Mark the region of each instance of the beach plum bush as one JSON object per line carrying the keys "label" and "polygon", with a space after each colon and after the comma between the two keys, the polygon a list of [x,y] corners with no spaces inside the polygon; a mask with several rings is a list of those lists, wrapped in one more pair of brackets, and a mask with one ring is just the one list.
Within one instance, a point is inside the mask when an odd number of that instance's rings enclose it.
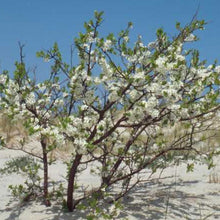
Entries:
{"label": "beach plum bush", "polygon": [[[64,60],[56,42],[50,50],[37,52],[37,56],[52,65],[47,81],[39,82],[27,71],[22,54],[20,62],[16,62],[16,68],[12,79],[6,71],[0,75],[1,111],[7,114],[15,120],[22,120],[31,137],[39,137],[42,148],[42,159],[44,166],[44,196],[47,203],[48,191],[48,152],[61,148],[67,144],[71,146],[71,158],[68,162],[68,178],[66,205],[70,212],[86,203],[90,209],[97,200],[95,207],[99,213],[98,204],[103,205],[103,201],[109,204],[115,204],[140,182],[144,181],[144,176],[139,174],[143,171],[148,169],[155,173],[157,169],[163,169],[173,164],[183,161],[206,161],[210,167],[212,162],[211,158],[219,149],[215,148],[205,153],[200,151],[199,144],[209,138],[208,131],[215,130],[218,126],[212,121],[219,113],[220,106],[219,102],[220,66],[215,62],[209,65],[199,58],[199,51],[195,49],[188,49],[190,43],[198,40],[195,31],[204,29],[205,21],[193,19],[190,23],[184,26],[176,23],[177,34],[170,38],[162,28],[157,30],[155,41],[146,44],[140,35],[135,42],[131,42],[130,37],[131,22],[129,22],[127,28],[116,35],[111,33],[105,37],[100,36],[99,30],[103,21],[102,12],[95,12],[94,19],[84,23],[85,31],[74,40],[74,45],[78,64],[68,64]],[[78,176],[86,169],[91,168],[92,173],[96,174],[100,180],[98,186],[88,191],[86,186],[79,185]],[[76,58],[72,52],[70,58]],[[115,185],[119,191],[114,192]],[[193,167],[192,162],[188,167]],[[80,186],[81,192],[77,191]]]}

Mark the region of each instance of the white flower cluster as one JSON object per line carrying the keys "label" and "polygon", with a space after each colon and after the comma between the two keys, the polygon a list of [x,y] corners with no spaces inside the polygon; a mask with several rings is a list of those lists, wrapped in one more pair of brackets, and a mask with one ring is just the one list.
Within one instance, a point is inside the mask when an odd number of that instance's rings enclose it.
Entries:
{"label": "white flower cluster", "polygon": [[192,33],[183,40],[186,42],[191,42],[196,40],[195,34],[194,36]]}
{"label": "white flower cluster", "polygon": [[107,40],[104,42],[103,49],[104,51],[108,51],[111,47],[112,45],[112,41],[111,40]]}
{"label": "white flower cluster", "polygon": [[[87,51],[84,60],[69,74],[70,78],[62,89],[59,82],[50,82],[46,81],[33,86],[27,81],[21,85],[15,80],[10,79],[5,75],[0,75],[0,85],[4,85],[0,106],[9,114],[19,118],[29,118],[28,127],[33,132],[54,138],[60,145],[64,144],[66,137],[70,139],[75,147],[77,153],[85,153],[88,145],[88,138],[93,131],[95,134],[94,140],[97,140],[105,135],[110,129],[114,127],[120,115],[126,114],[126,118],[123,122],[124,127],[129,127],[136,126],[147,121],[152,123],[146,129],[147,134],[152,135],[157,131],[157,125],[155,121],[160,125],[166,120],[171,124],[174,120],[178,121],[182,118],[186,118],[202,112],[212,101],[215,94],[215,84],[219,80],[220,67],[214,65],[206,67],[202,64],[197,64],[192,59],[190,64],[188,64],[189,60],[183,51],[183,42],[175,42],[166,48],[165,52],[158,51],[158,40],[149,43],[146,47],[140,38],[136,43],[133,50],[128,48],[118,52],[124,62],[117,70],[117,65],[112,64],[114,59],[110,59],[111,52],[109,50],[113,45],[113,41],[108,39],[104,40],[99,48],[100,39],[94,37],[94,32],[89,32],[86,37],[87,42],[82,41],[82,46],[86,50],[90,50],[90,57],[95,67],[88,72],[88,67],[92,66],[88,61],[89,56]],[[117,128],[110,132],[110,137],[115,140],[114,144],[119,148],[123,143],[119,136],[125,137],[129,134],[125,132]],[[191,34],[181,41],[193,41],[197,38]],[[129,41],[129,37],[125,35],[124,40],[125,45]],[[157,145],[152,145],[152,149],[156,149]],[[97,48],[91,48],[92,43]],[[100,76],[96,72],[100,70]],[[116,113],[112,112],[114,108]]]}

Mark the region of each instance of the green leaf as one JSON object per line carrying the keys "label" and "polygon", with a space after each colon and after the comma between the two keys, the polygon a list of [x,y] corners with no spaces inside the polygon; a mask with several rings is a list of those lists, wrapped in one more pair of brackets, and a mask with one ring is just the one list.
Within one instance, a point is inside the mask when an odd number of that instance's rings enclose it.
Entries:
{"label": "green leaf", "polygon": [[156,33],[157,35],[157,37],[161,37],[162,36],[164,32],[162,28],[159,28]]}
{"label": "green leaf", "polygon": [[194,163],[190,163],[192,164],[187,164],[187,172],[193,172],[194,170]]}
{"label": "green leaf", "polygon": [[180,26],[180,22],[176,22],[176,28],[177,30],[181,30]]}
{"label": "green leaf", "polygon": [[128,26],[130,29],[133,25],[133,23],[132,22],[128,22]]}

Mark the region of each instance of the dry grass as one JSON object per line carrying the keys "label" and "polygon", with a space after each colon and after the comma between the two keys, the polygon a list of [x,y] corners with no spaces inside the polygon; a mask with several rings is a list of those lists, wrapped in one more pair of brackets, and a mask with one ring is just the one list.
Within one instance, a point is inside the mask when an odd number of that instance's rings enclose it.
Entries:
{"label": "dry grass", "polygon": [[220,177],[217,172],[213,172],[209,174],[209,183],[220,183]]}
{"label": "dry grass", "polygon": [[[25,128],[22,123],[22,120],[18,121],[15,121],[11,119],[4,114],[0,114],[0,136],[4,138],[6,145],[6,147],[11,149],[18,150],[23,150],[29,152],[34,155],[38,156],[42,156],[42,151],[39,137],[35,135],[30,136],[29,137],[28,132]],[[72,145],[70,144],[65,144],[67,145],[56,148],[49,153],[48,156],[51,161],[55,159],[59,159],[64,160],[71,157],[72,149]],[[24,140],[24,144],[22,143]]]}
{"label": "dry grass", "polygon": [[215,165],[211,170],[209,176],[209,183],[213,183],[218,184],[220,183],[220,156],[216,157],[214,159],[214,165]]}
{"label": "dry grass", "polygon": [[17,145],[20,140],[28,137],[28,133],[22,124],[21,121],[15,121],[11,119],[6,115],[4,114],[0,114],[0,136],[2,136],[5,140],[8,146],[10,146]]}

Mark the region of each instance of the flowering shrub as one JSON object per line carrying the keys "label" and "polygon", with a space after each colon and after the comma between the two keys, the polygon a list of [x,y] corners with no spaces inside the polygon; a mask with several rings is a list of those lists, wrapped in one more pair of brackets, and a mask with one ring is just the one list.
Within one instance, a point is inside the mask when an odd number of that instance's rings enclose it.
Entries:
{"label": "flowering shrub", "polygon": [[[75,66],[69,65],[63,61],[61,54],[56,43],[51,50],[38,52],[37,56],[47,61],[53,62],[49,79],[38,84],[26,70],[23,60],[16,64],[16,70],[12,79],[5,73],[0,75],[1,103],[1,109],[16,120],[22,119],[30,135],[38,135],[42,146],[44,169],[45,198],[47,198],[47,168],[47,153],[57,147],[62,147],[67,143],[72,145],[73,151],[71,161],[68,161],[68,175],[67,204],[68,210],[72,211],[86,200],[102,200],[108,197],[108,203],[114,204],[142,180],[140,172],[147,168],[154,172],[159,168],[163,168],[179,161],[192,159],[209,158],[208,163],[211,164],[210,155],[214,155],[216,148],[205,155],[198,149],[198,144],[209,137],[198,135],[217,127],[211,121],[219,111],[219,85],[220,67],[216,63],[207,66],[205,61],[199,60],[199,51],[192,49],[186,50],[184,45],[198,39],[193,33],[204,28],[205,22],[196,20],[182,28],[179,23],[175,24],[178,31],[178,35],[170,39],[162,29],[158,29],[155,41],[145,45],[140,36],[131,48],[129,33],[133,23],[129,23],[126,29],[122,31],[116,36],[112,33],[105,37],[100,37],[98,30],[102,22],[102,13],[95,12],[95,19],[85,23],[85,33],[80,33],[74,44],[78,51],[79,63]],[[87,164],[97,164],[91,171],[96,173],[101,179],[100,185],[89,193],[75,194],[77,183],[77,177],[83,170],[81,166]],[[116,184],[121,187],[118,193],[110,193]],[[173,131],[172,139],[168,140],[167,136],[168,130]]]}

